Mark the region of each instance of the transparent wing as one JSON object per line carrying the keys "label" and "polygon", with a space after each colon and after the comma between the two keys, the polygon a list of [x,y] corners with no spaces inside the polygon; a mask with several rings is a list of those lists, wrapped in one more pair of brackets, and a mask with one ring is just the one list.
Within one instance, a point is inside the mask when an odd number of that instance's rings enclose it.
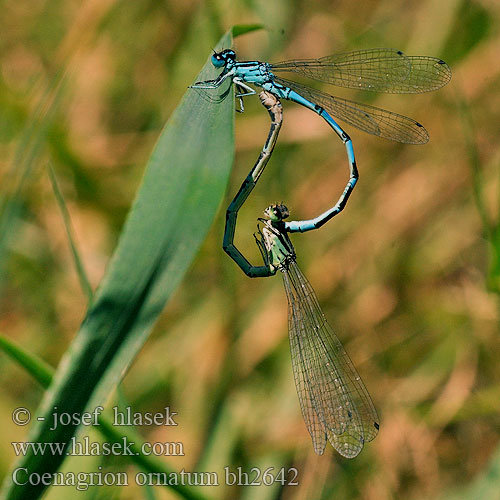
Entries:
{"label": "transparent wing", "polygon": [[290,88],[308,100],[322,107],[332,116],[368,133],[394,141],[410,144],[423,144],[429,141],[428,132],[420,123],[406,116],[369,105],[355,102],[350,100],[332,96],[322,91],[280,78],[275,78],[276,82]]}
{"label": "transparent wing", "polygon": [[195,91],[201,98],[207,102],[212,103],[219,103],[225,100],[231,90],[231,86],[229,86],[221,92],[220,89],[202,89],[194,87],[191,87],[193,91]]}
{"label": "transparent wing", "polygon": [[379,48],[336,54],[318,59],[286,61],[269,65],[273,73],[277,75],[285,73],[294,73],[342,87],[352,88],[391,93],[420,93],[435,90],[447,84],[451,78],[451,70],[445,62],[437,58],[425,56],[408,56],[396,49]]}
{"label": "transparent wing", "polygon": [[311,436],[314,450],[317,454],[322,455],[326,446],[327,436],[327,430],[323,420],[321,420],[318,414],[319,410],[319,402],[315,401],[313,391],[310,386],[313,382],[307,374],[307,367],[304,344],[306,336],[305,326],[306,322],[303,316],[303,310],[301,309],[292,285],[287,274],[283,276],[289,304],[289,334],[293,372],[302,414],[308,430]]}
{"label": "transparent wing", "polygon": [[296,264],[292,262],[287,270],[282,273],[289,306],[289,330],[293,370],[302,413],[312,439],[314,448],[317,453],[322,454],[328,438],[334,448],[342,455],[348,458],[357,456],[366,441],[370,441],[376,436],[379,426],[377,413],[366,389],[342,345],[327,323],[311,286]]}

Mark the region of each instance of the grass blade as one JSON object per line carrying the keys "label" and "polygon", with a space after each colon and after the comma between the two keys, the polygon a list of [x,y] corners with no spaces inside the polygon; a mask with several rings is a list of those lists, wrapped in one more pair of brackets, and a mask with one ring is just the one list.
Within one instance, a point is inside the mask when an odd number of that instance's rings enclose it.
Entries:
{"label": "grass blade", "polygon": [[[174,471],[168,467],[161,461],[150,456],[143,455],[142,450],[142,439],[136,432],[129,430],[125,433],[117,431],[111,420],[104,415],[100,415],[97,428],[109,443],[122,443],[125,436],[128,442],[133,442],[134,444],[132,448],[135,454],[129,455],[129,458],[146,472],[157,473],[168,475]],[[49,365],[39,358],[29,353],[5,337],[0,334],[0,348],[14,360],[18,362],[43,388],[48,388],[52,380],[55,370]],[[173,484],[165,486],[175,491],[183,498],[190,500],[208,500],[206,496],[198,493],[197,489],[190,486]]]}
{"label": "grass blade", "polygon": [[30,355],[6,337],[0,334],[0,348],[27,371],[43,388],[48,388],[52,380],[53,374],[53,368],[42,360]]}
{"label": "grass blade", "polygon": [[70,215],[63,196],[58,184],[55,172],[52,165],[48,165],[48,171],[50,180],[57,203],[60,209],[63,220],[66,233],[75,265],[76,270],[82,290],[87,297],[89,304],[93,297],[93,291],[89,281],[82,261],[79,254],[73,234]]}
{"label": "grass blade", "polygon": [[241,25],[237,25],[233,26],[232,31],[233,37],[237,37],[251,32],[259,30],[264,28],[264,24],[243,24]]}
{"label": "grass blade", "polygon": [[[208,103],[196,92],[188,91],[164,129],[151,156],[141,187],[105,276],[77,336],[62,360],[53,382],[42,402],[39,414],[49,416],[56,405],[59,412],[80,413],[103,402],[118,382],[145,341],[164,305],[181,280],[208,231],[224,193],[234,154],[234,99],[228,98],[219,103]],[[44,422],[38,422],[30,432],[29,441],[67,443],[77,430],[75,426],[60,427],[50,432],[50,419],[46,418]],[[64,456],[41,456],[28,453],[17,466],[26,468],[32,473],[54,473],[63,461]],[[43,485],[16,485],[11,482],[4,485],[2,499],[14,500],[39,498],[45,489]],[[214,71],[208,60],[198,79],[213,78]],[[219,42],[217,47],[230,47],[233,43],[229,32]]]}

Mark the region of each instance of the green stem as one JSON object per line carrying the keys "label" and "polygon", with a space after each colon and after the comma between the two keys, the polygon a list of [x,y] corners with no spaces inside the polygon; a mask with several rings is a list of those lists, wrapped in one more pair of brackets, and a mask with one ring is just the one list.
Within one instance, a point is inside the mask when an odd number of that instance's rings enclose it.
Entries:
{"label": "green stem", "polygon": [[61,212],[67,236],[69,241],[73,259],[82,289],[88,298],[89,304],[92,300],[93,296],[93,291],[84,268],[82,260],[81,261],[74,237],[71,222],[71,218],[61,191],[58,184],[55,172],[52,166],[49,163],[48,168],[49,177],[51,182],[55,197]]}

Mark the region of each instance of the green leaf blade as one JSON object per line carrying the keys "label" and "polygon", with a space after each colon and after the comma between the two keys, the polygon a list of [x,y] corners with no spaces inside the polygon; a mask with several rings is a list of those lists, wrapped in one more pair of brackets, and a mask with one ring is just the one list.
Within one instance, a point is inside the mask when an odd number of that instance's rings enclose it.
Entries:
{"label": "green leaf blade", "polygon": [[42,360],[29,355],[15,343],[3,335],[0,335],[0,349],[6,353],[9,357],[17,362],[21,366],[36,380],[45,388],[49,387],[52,380],[52,368]]}
{"label": "green leaf blade", "polygon": [[264,29],[264,25],[262,24],[240,24],[242,25],[237,25],[233,26],[232,30],[232,34],[234,38],[238,37],[251,32],[259,30]]}
{"label": "green leaf blade", "polygon": [[[76,426],[59,427],[52,432],[50,415],[56,405],[60,413],[81,413],[103,403],[123,375],[145,341],[164,305],[183,277],[208,232],[225,190],[234,154],[234,101],[231,94],[220,103],[208,103],[197,91],[189,90],[169,120],[152,154],[141,186],[105,276],[76,338],[64,356],[52,384],[46,393],[38,414],[46,416],[45,420],[36,424],[29,436],[29,441],[67,443],[76,432]],[[42,456],[29,453],[14,467],[26,467],[30,473],[54,473],[64,460],[64,456]],[[46,488],[42,485],[16,485],[10,482],[4,485],[2,498],[10,500],[38,499]],[[213,69],[209,59],[198,79],[214,78]],[[218,47],[231,47],[232,39],[230,32],[219,40]]]}

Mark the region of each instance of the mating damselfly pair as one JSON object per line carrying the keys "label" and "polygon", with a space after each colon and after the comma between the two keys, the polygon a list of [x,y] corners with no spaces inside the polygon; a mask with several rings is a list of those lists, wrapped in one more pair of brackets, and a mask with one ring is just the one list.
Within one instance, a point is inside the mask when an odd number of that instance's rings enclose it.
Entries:
{"label": "mating damselfly pair", "polygon": [[[297,265],[295,251],[288,236],[289,232],[303,232],[318,228],[342,211],[358,179],[358,173],[350,138],[331,115],[370,134],[405,143],[424,144],[429,137],[424,127],[415,120],[393,112],[343,99],[280,77],[278,73],[294,73],[343,87],[394,93],[419,93],[438,89],[450,81],[450,68],[440,59],[424,56],[408,56],[395,49],[374,49],[351,52],[313,60],[296,60],[273,64],[256,61],[237,61],[234,50],[228,49],[212,54],[212,63],[217,68],[222,68],[221,74],[214,80],[194,83],[193,89],[217,89],[228,78],[235,84],[240,104],[240,111],[244,110],[242,97],[257,93],[248,83],[264,88],[259,97],[271,116],[271,126],[268,137],[260,156],[227,210],[223,248],[249,277],[267,277],[281,270],[289,306],[289,332],[294,378],[303,416],[317,453],[322,454],[328,440],[341,455],[350,458],[357,456],[365,443],[375,437],[379,428],[378,416],[367,390],[345,350],[325,319],[313,289]],[[273,151],[282,122],[280,99],[287,99],[309,108],[325,119],[345,145],[349,162],[350,176],[345,189],[334,206],[314,219],[285,222],[289,210],[282,204],[270,205],[265,212],[267,219],[258,219],[264,224],[255,236],[265,264],[253,267],[234,244],[237,213],[255,186]]]}

